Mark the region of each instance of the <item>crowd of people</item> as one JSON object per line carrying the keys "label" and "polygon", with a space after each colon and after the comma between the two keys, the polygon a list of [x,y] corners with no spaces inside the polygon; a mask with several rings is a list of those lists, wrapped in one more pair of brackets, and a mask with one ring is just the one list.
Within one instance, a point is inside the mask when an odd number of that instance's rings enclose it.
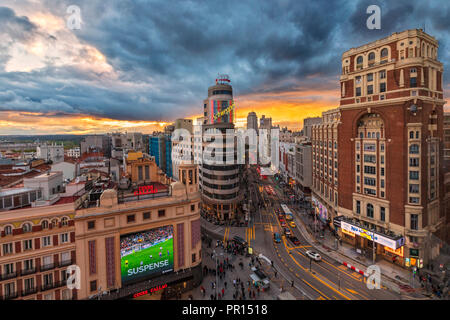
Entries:
{"label": "crowd of people", "polygon": [[127,252],[133,249],[136,245],[141,244],[149,244],[150,246],[161,241],[173,237],[173,225],[168,225],[154,229],[143,232],[141,232],[134,234],[121,238],[120,248],[122,253]]}

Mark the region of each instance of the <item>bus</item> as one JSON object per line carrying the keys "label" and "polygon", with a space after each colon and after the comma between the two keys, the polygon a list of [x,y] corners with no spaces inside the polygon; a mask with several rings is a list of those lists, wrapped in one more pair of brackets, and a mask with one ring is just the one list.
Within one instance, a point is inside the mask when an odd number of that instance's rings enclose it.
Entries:
{"label": "bus", "polygon": [[286,220],[293,220],[293,215],[289,208],[284,204],[281,204],[281,207],[285,214],[286,218]]}

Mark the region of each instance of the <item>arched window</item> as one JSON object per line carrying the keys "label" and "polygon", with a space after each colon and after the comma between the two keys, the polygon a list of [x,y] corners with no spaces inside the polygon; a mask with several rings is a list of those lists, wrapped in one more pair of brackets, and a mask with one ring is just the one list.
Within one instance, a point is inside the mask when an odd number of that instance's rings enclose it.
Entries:
{"label": "arched window", "polygon": [[23,232],[31,232],[32,228],[30,223],[25,223],[23,226]]}
{"label": "arched window", "polygon": [[10,226],[6,226],[4,229],[5,236],[13,234],[12,233],[12,227]]}
{"label": "arched window", "polygon": [[417,144],[412,144],[409,149],[409,153],[412,154],[418,154],[419,152],[419,145]]}
{"label": "arched window", "polygon": [[374,209],[373,205],[369,203],[368,205],[367,203],[367,217],[373,218],[374,213]]}
{"label": "arched window", "polygon": [[363,57],[362,56],[358,56],[357,59],[357,64],[362,64],[363,62]]}
{"label": "arched window", "polygon": [[381,58],[383,58],[388,56],[388,50],[389,49],[385,48],[381,50]]}
{"label": "arched window", "polygon": [[42,221],[41,225],[42,229],[48,229],[49,227],[48,221],[47,220],[43,220],[45,221]]}
{"label": "arched window", "polygon": [[375,54],[376,53],[373,52],[369,53],[368,58],[370,60],[374,60],[375,58]]}
{"label": "arched window", "polygon": [[68,218],[67,217],[63,217],[61,220],[61,225],[63,226],[67,226],[68,224]]}
{"label": "arched window", "polygon": [[52,227],[57,227],[58,223],[58,219],[54,218],[56,219],[52,219],[51,221]]}

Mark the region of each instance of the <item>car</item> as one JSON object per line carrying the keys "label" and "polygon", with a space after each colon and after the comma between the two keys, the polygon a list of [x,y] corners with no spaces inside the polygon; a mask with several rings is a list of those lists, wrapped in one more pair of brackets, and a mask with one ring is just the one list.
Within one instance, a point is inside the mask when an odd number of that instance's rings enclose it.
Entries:
{"label": "car", "polygon": [[285,222],[285,221],[284,217],[279,217],[279,221],[281,222]]}
{"label": "car", "polygon": [[274,237],[274,242],[276,243],[280,243],[281,241],[281,237],[279,233],[277,231],[275,234],[274,232],[274,236],[273,239]]}
{"label": "car", "polygon": [[295,228],[296,227],[296,223],[294,221],[290,221],[289,223],[290,227]]}
{"label": "car", "polygon": [[316,252],[309,250],[307,252],[306,250],[306,255],[310,258],[316,261],[321,261],[321,256]]}
{"label": "car", "polygon": [[289,237],[289,239],[293,244],[297,246],[298,245],[300,245],[300,242],[297,237],[293,236]]}
{"label": "car", "polygon": [[290,236],[291,234],[291,232],[289,228],[284,228],[284,232],[286,236]]}
{"label": "car", "polygon": [[287,225],[285,221],[282,221],[281,224],[282,227],[285,228],[287,227]]}

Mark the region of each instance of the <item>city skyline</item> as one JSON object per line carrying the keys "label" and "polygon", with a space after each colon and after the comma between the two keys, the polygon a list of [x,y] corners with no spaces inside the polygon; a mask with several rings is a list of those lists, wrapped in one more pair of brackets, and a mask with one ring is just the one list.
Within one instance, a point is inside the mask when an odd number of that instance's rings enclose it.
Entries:
{"label": "city skyline", "polygon": [[[223,4],[220,12],[228,17],[225,23],[218,23],[218,14],[214,2],[200,6],[193,2],[184,2],[177,8],[173,8],[160,1],[153,1],[148,6],[114,1],[104,4],[76,1],[48,1],[6,0],[0,10],[0,38],[4,39],[5,46],[0,47],[0,85],[3,89],[0,95],[0,135],[29,134],[88,134],[124,130],[151,133],[178,118],[195,119],[201,115],[202,98],[205,94],[205,88],[211,85],[218,73],[229,73],[235,92],[237,122],[243,122],[250,111],[273,118],[274,124],[298,130],[304,118],[320,116],[323,111],[335,108],[339,105],[339,61],[344,50],[410,28],[426,28],[440,43],[438,58],[446,65],[449,60],[448,37],[450,28],[445,17],[450,8],[447,2],[438,2],[433,6],[411,5],[407,2],[381,2],[381,30],[368,30],[365,25],[368,14],[364,13],[370,2],[360,0],[351,5],[316,1],[296,7],[293,1],[283,0],[268,4],[229,2]],[[70,30],[67,26],[67,9],[71,4],[80,7],[81,30]],[[450,76],[445,68],[444,77],[444,97],[450,93]],[[334,19],[346,15],[348,19]],[[248,37],[257,32],[259,37]],[[264,20],[264,28],[259,27]],[[198,15],[203,19],[194,19]]]}

